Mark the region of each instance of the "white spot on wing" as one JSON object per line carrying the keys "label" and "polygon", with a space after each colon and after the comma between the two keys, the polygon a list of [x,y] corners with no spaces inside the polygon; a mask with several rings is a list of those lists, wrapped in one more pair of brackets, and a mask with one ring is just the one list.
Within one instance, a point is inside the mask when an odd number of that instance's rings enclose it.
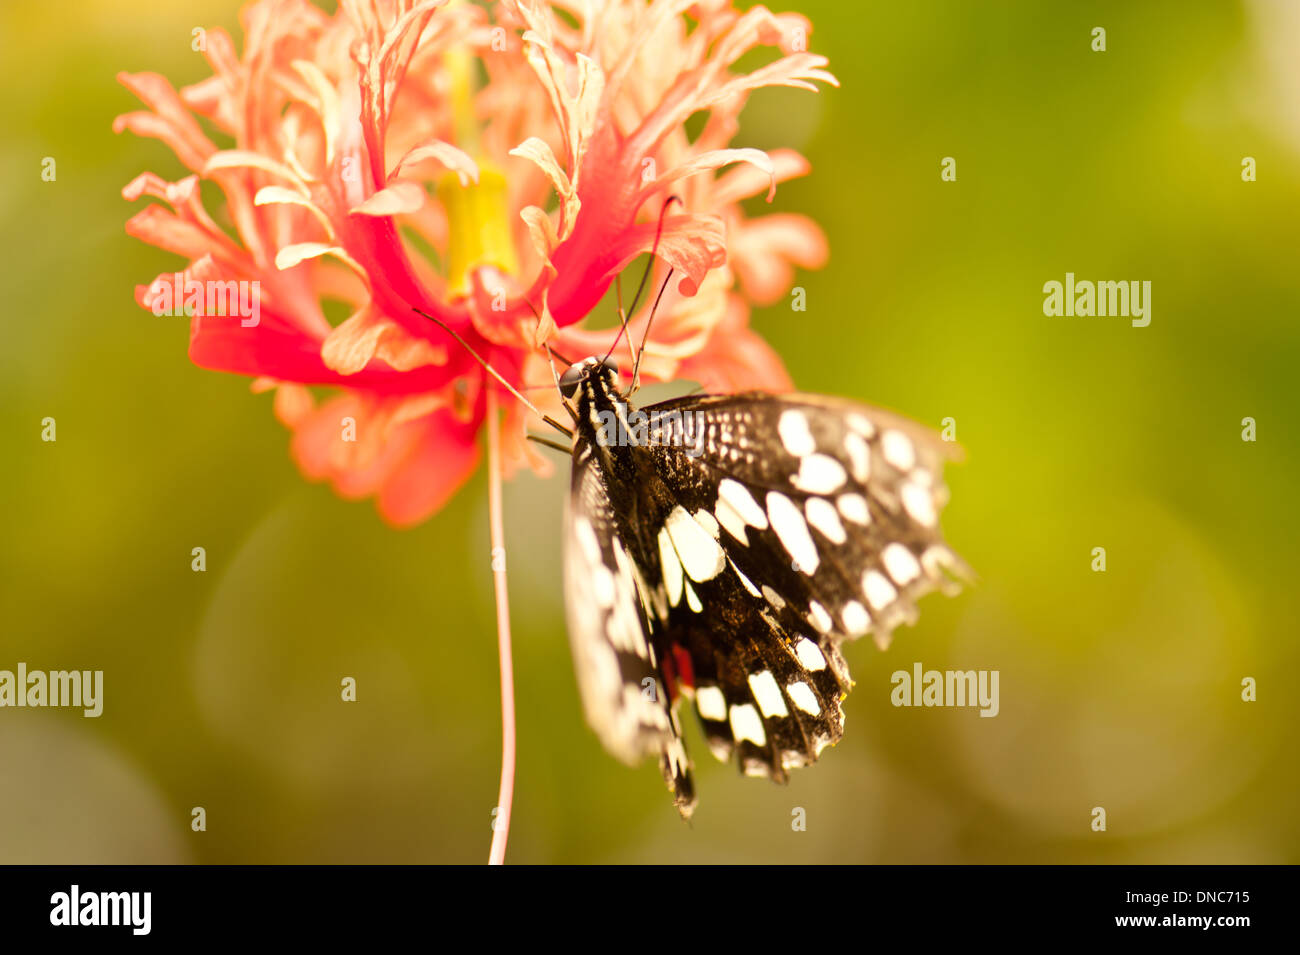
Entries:
{"label": "white spot on wing", "polygon": [[699,714],[702,718],[715,721],[724,721],[727,716],[727,708],[724,696],[721,690],[715,686],[701,686],[696,689],[696,703]]}
{"label": "white spot on wing", "polygon": [[704,527],[694,520],[688,512],[679,505],[668,516],[665,527],[686,575],[696,582],[710,580],[723,570],[726,564],[724,552],[719,544]]}
{"label": "white spot on wing", "polygon": [[900,471],[910,471],[915,463],[915,452],[911,441],[906,435],[899,431],[891,429],[882,433],[881,440],[881,449],[885,460]]}
{"label": "white spot on wing", "polygon": [[885,576],[873,569],[865,572],[863,579],[863,587],[868,603],[876,610],[882,609],[891,603],[897,596],[897,591]]}
{"label": "white spot on wing", "polygon": [[802,411],[791,409],[783,411],[778,421],[778,432],[785,449],[794,457],[802,457],[811,454],[815,449],[815,442],[811,433],[806,416]]}
{"label": "white spot on wing", "polygon": [[805,521],[798,508],[785,496],[777,492],[768,492],[766,499],[768,515],[774,530],[784,547],[803,573],[811,575],[819,566],[819,557]]}
{"label": "white spot on wing", "polygon": [[920,576],[921,568],[913,554],[905,545],[895,542],[885,546],[881,556],[886,569],[899,585],[906,585]]}
{"label": "white spot on wing", "polygon": [[748,682],[762,715],[767,718],[778,717],[785,717],[789,715],[779,687],[770,671],[765,670],[760,673],[749,676]]}
{"label": "white spot on wing", "polygon": [[800,471],[791,478],[792,485],[808,493],[815,494],[831,493],[842,486],[848,478],[844,468],[835,458],[819,453],[805,456],[800,460]]}
{"label": "white spot on wing", "polygon": [[760,717],[752,704],[743,704],[730,707],[729,718],[730,724],[734,738],[738,741],[747,739],[761,747],[766,745],[766,734]]}
{"label": "white spot on wing", "polygon": [[666,527],[660,530],[658,537],[658,547],[662,571],[670,605],[676,607],[680,601],[683,591],[683,569],[674,549]]}
{"label": "white spot on wing", "polygon": [[865,607],[857,601],[849,601],[841,610],[841,617],[847,634],[851,636],[860,636],[868,631],[870,624],[870,617]]}
{"label": "white spot on wing", "polygon": [[764,584],[761,589],[762,595],[773,608],[779,611],[785,607],[786,603],[784,599],[768,584]]}
{"label": "white spot on wing", "polygon": [[900,495],[903,506],[910,516],[919,523],[927,527],[934,527],[937,517],[931,492],[925,488],[909,481],[902,484],[900,490]]}
{"label": "white spot on wing", "polygon": [[722,526],[726,528],[731,535],[743,543],[747,543],[745,525],[751,525],[762,531],[768,526],[767,516],[744,485],[732,478],[725,478],[719,483],[718,492],[717,517]]}
{"label": "white spot on wing", "polygon": [[807,765],[807,759],[803,753],[795,750],[786,751],[781,754],[781,761],[783,769],[789,769],[802,767]]}
{"label": "white spot on wing", "polygon": [[834,505],[825,499],[818,497],[810,497],[805,504],[805,513],[809,524],[818,530],[833,543],[840,544],[846,542],[847,536]]}
{"label": "white spot on wing", "polygon": [[866,499],[862,495],[851,493],[840,495],[837,499],[837,507],[841,515],[850,522],[861,525],[867,525],[870,521],[870,513]]}
{"label": "white spot on wing", "polygon": [[796,681],[789,684],[787,692],[792,702],[801,710],[815,717],[820,714],[820,707],[815,695],[807,683]]}
{"label": "white spot on wing", "polygon": [[812,672],[816,672],[825,668],[826,662],[823,654],[814,642],[805,637],[800,639],[796,647],[796,656],[805,669]]}
{"label": "white spot on wing", "polygon": [[746,524],[743,517],[725,500],[720,497],[716,506],[716,517],[719,524],[726,529],[731,536],[743,544],[747,545]]}
{"label": "white spot on wing", "polygon": [[853,432],[845,434],[844,443],[850,459],[852,473],[855,480],[860,483],[865,483],[870,475],[870,453],[868,444],[862,436]]}
{"label": "white spot on wing", "polygon": [[701,509],[695,512],[694,518],[699,525],[703,528],[716,540],[719,538],[719,524],[712,514],[705,510]]}
{"label": "white spot on wing", "polygon": [[691,610],[696,613],[702,612],[703,608],[701,601],[689,582],[685,582],[684,587],[688,605]]}

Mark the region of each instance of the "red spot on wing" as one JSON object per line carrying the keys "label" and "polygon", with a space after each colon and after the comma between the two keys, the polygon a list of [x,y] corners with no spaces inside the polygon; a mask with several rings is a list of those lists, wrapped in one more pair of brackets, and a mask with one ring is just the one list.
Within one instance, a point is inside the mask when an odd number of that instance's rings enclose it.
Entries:
{"label": "red spot on wing", "polygon": [[683,685],[693,689],[695,684],[691,658],[688,650],[680,645],[673,645],[671,657],[680,676],[680,680]]}
{"label": "red spot on wing", "polygon": [[671,655],[664,659],[662,666],[666,693],[669,702],[675,702],[679,695],[673,663]]}

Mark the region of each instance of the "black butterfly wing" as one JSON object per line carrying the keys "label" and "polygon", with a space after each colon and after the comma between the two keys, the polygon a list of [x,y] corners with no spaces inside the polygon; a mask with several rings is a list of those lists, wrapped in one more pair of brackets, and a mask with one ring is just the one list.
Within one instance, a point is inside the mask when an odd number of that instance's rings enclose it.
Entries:
{"label": "black butterfly wing", "polygon": [[923,428],[896,415],[854,403],[810,395],[740,394],[681,398],[642,409],[649,419],[646,455],[657,479],[640,482],[644,489],[660,483],[671,501],[643,505],[660,523],[659,558],[647,582],[667,607],[662,656],[691,692],[714,754],[726,759],[733,750],[743,771],[784,779],[788,768],[809,763],[844,732],[841,702],[851,683],[839,647],[843,640],[870,633],[883,648],[897,625],[916,620],[916,599],[935,588],[951,591],[967,568],[944,544],[937,519],[947,496],[940,472],[949,447]]}
{"label": "black butterfly wing", "polygon": [[645,560],[612,503],[607,482],[588,444],[580,439],[575,448],[571,489],[565,515],[564,577],[568,628],[577,678],[587,720],[609,752],[626,763],[635,764],[648,755],[659,756],[666,782],[682,815],[689,815],[695,800],[689,763],[662,666],[663,639],[652,631],[662,623],[652,607],[653,591],[645,578]]}

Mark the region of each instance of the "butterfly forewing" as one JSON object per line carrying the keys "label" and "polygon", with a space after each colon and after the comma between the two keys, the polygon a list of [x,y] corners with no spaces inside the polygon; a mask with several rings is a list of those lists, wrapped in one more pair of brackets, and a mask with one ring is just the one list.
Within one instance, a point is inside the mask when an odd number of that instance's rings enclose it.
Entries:
{"label": "butterfly forewing", "polygon": [[653,626],[656,622],[650,602],[653,593],[645,582],[643,565],[627,542],[636,540],[622,533],[605,479],[586,443],[580,440],[575,451],[571,489],[565,520],[564,572],[569,636],[586,717],[609,752],[630,765],[649,755],[660,756],[665,778],[683,812],[688,813],[695,799],[684,745],[665,681]]}

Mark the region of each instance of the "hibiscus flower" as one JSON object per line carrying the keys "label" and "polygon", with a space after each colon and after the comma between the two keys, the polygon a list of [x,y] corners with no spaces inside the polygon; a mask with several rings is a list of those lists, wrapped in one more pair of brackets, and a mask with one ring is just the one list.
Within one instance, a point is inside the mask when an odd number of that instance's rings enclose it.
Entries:
{"label": "hibiscus flower", "polygon": [[[136,289],[141,306],[185,300],[185,288],[215,282],[257,283],[258,323],[192,308],[189,355],[201,367],[251,376],[256,391],[274,390],[276,415],[293,430],[292,453],[306,477],[329,480],[345,498],[376,497],[381,515],[396,525],[416,524],[437,510],[475,470],[488,388],[500,389],[466,350],[413,308],[437,316],[517,387],[549,382],[540,343],[577,358],[609,348],[614,330],[579,330],[621,270],[653,245],[658,215],[670,193],[684,199],[664,220],[658,262],[681,276],[660,305],[641,371],[647,381],[691,376],[713,390],[789,387],[780,358],[748,327],[748,305],[778,299],[793,282],[792,266],[818,267],[826,260],[820,229],[799,215],[744,216],[740,202],[808,169],[798,154],[729,147],[746,96],[759,87],[833,82],[823,58],[806,51],[810,24],[799,15],[737,10],[727,1],[617,0],[596,4],[507,2],[484,7],[444,2],[342,2],[333,16],[302,0],[262,0],[243,9],[244,50],[215,28],[203,37],[212,77],[179,91],[157,73],[122,74],[120,79],[149,109],[119,116],[114,127],[163,140],[191,173],[173,183],[146,172],[123,189],[126,199],[156,198],[126,224],[130,234],[184,257],[186,266]],[[508,403],[503,467],[541,463],[522,443],[525,413]],[[737,61],[760,46],[776,55],[751,72],[735,72]],[[209,213],[199,188],[204,180],[218,186],[224,206]],[[698,112],[707,118],[698,136],[687,136],[686,120]],[[637,343],[648,317],[648,306],[631,321]]]}

